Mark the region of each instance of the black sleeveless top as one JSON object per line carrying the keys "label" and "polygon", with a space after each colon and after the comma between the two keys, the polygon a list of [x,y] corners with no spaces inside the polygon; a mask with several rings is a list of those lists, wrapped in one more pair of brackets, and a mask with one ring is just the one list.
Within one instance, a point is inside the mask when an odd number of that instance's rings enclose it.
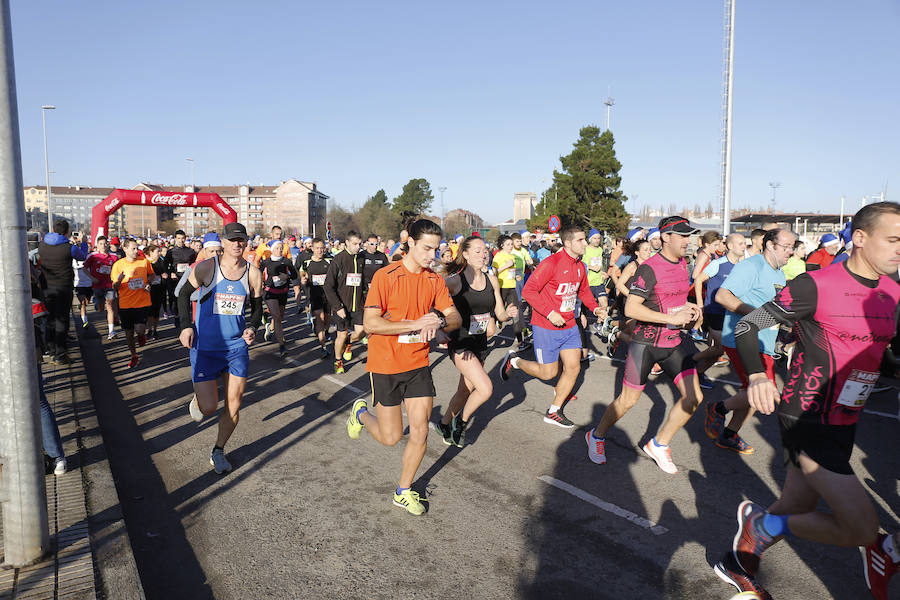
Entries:
{"label": "black sleeveless top", "polygon": [[453,302],[461,316],[462,323],[460,328],[452,332],[451,338],[458,340],[477,337],[486,339],[487,324],[492,316],[496,301],[492,284],[489,278],[485,275],[485,288],[479,291],[472,288],[466,277],[465,270],[459,273],[461,287],[459,293],[453,296]]}

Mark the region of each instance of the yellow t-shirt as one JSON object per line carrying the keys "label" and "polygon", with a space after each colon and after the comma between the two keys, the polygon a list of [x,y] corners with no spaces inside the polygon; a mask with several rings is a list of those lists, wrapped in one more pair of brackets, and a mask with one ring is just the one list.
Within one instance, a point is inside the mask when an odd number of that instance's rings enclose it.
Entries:
{"label": "yellow t-shirt", "polygon": [[[492,265],[496,272],[502,288],[515,288],[516,284],[515,275],[516,271],[515,264],[515,257],[511,254],[500,250],[494,257],[492,261]],[[501,272],[501,268],[510,263],[512,263],[510,267]]]}
{"label": "yellow t-shirt", "polygon": [[138,258],[130,263],[125,257],[116,261],[113,265],[110,276],[114,286],[117,282],[120,274],[124,273],[125,277],[120,283],[118,290],[119,308],[138,308],[151,306],[150,294],[146,287],[153,272],[151,264],[146,258]]}

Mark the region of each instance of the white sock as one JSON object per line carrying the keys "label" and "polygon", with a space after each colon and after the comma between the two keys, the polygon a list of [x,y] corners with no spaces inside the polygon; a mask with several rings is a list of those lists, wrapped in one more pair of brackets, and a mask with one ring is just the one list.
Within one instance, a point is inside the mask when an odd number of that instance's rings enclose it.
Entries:
{"label": "white sock", "polygon": [[554,406],[556,405],[551,405],[548,410],[549,415],[550,414],[554,414],[558,411],[560,407]]}
{"label": "white sock", "polygon": [[894,542],[894,536],[887,536],[883,543],[883,548],[885,552],[891,559],[895,563],[900,563],[900,552],[897,548]]}
{"label": "white sock", "polygon": [[114,331],[114,323],[108,323],[109,333],[113,333]]}
{"label": "white sock", "polygon": [[83,323],[87,323],[88,321],[88,319],[86,315],[82,315],[82,319]]}
{"label": "white sock", "polygon": [[510,359],[510,365],[514,368],[518,368],[519,357],[512,357],[514,358]]}

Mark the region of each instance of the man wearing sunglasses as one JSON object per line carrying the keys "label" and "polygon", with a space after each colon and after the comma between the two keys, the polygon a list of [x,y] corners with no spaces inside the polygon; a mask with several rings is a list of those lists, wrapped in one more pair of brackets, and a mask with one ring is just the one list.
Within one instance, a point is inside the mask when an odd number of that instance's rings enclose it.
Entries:
{"label": "man wearing sunglasses", "polygon": [[[190,416],[199,423],[205,416],[215,415],[218,403],[217,379],[222,376],[225,393],[225,407],[219,421],[217,439],[210,456],[210,462],[217,474],[229,472],[232,468],[224,452],[224,447],[237,425],[249,364],[249,347],[255,340],[255,332],[262,320],[262,277],[259,269],[242,258],[248,241],[246,229],[241,223],[228,223],[223,230],[223,254],[198,262],[178,295],[179,316],[182,327],[179,339],[183,346],[190,349],[191,371],[195,394],[189,405]],[[199,291],[195,321],[192,317],[190,297],[195,290]],[[247,303],[252,307],[249,322],[245,320],[244,314]]]}

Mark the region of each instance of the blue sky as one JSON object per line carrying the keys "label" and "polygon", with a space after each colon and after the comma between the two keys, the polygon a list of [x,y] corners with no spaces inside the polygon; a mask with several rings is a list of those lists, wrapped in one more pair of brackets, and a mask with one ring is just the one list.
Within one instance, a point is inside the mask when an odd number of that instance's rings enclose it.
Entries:
{"label": "blue sky", "polygon": [[[584,124],[604,125],[607,89],[616,100],[611,121],[629,207],[717,203],[720,153],[723,7],[722,1],[576,2],[337,3],[281,2],[77,2],[37,0],[11,3],[24,176],[27,185],[44,183],[40,105],[55,104],[47,123],[53,184],[131,187],[140,180],[174,184],[190,182],[189,156],[195,158],[197,184],[275,183],[290,178],[312,180],[344,207],[359,204],[381,187],[393,198],[410,178],[426,177],[434,187],[446,186],[445,207],[473,209],[491,223],[511,217],[514,192],[543,190]],[[733,205],[762,205],[771,198],[770,181],[781,181],[777,196],[779,209],[837,212],[843,194],[852,208],[887,185],[888,199],[900,197],[900,37],[900,4],[894,0],[801,3],[739,0],[736,10]]]}

